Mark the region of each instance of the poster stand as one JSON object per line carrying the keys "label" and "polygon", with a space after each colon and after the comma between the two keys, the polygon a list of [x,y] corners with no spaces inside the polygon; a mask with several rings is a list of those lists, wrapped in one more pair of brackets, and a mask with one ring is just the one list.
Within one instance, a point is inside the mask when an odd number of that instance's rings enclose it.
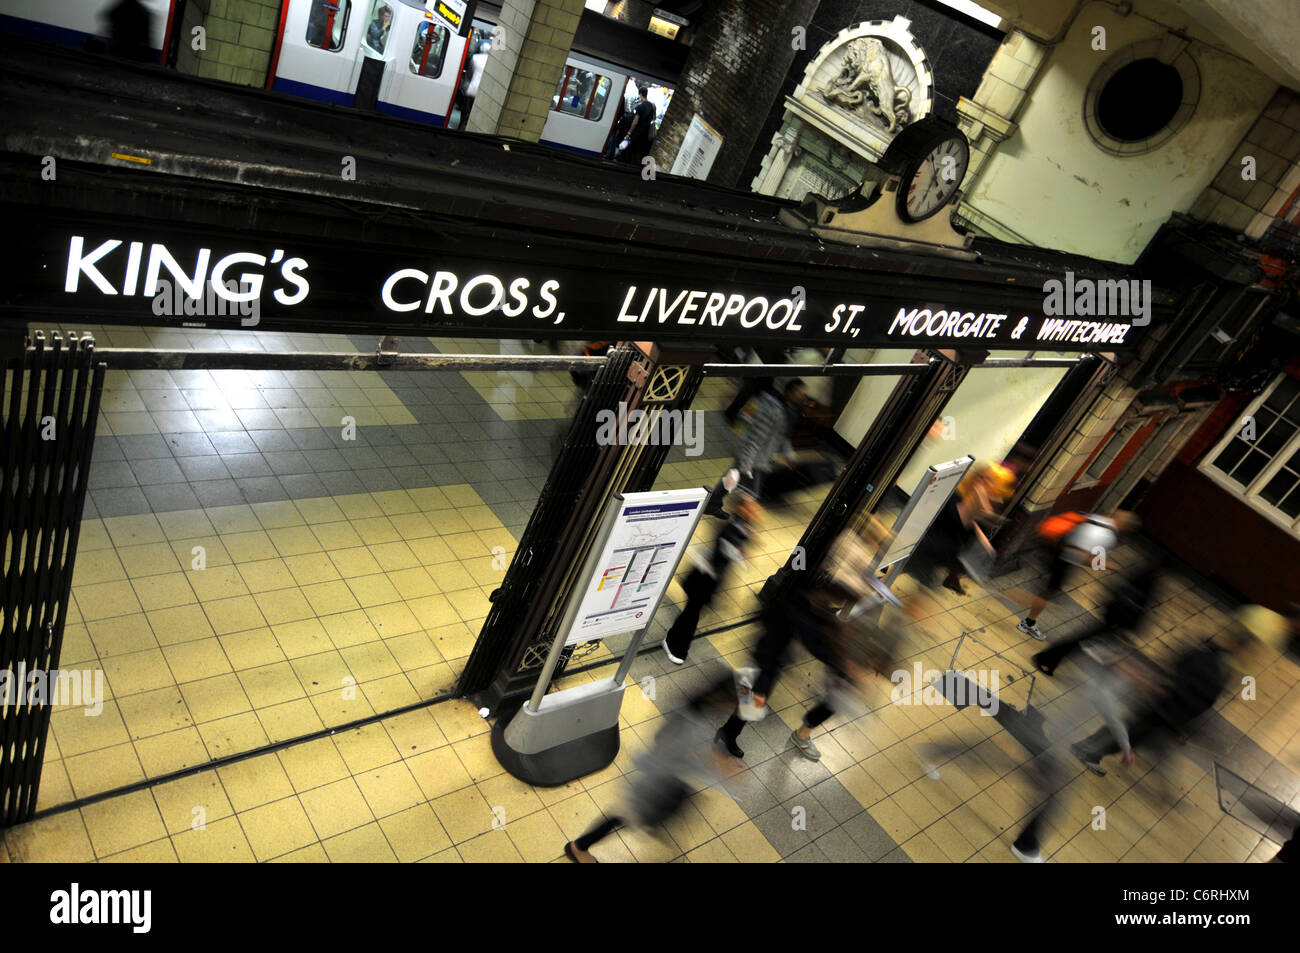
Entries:
{"label": "poster stand", "polygon": [[[648,627],[653,620],[701,516],[708,490],[698,488],[687,490],[616,494],[610,501],[579,578],[581,584],[572,595],[531,698],[507,721],[499,718],[492,731],[493,753],[512,776],[540,787],[559,786],[612,764],[620,746],[618,721],[626,677]],[[613,677],[545,694],[566,646],[631,631],[633,635]]]}

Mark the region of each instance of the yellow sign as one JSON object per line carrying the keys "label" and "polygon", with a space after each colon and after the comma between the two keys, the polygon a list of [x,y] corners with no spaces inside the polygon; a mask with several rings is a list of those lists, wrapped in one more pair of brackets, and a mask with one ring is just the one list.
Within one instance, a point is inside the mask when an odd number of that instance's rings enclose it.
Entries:
{"label": "yellow sign", "polygon": [[463,17],[464,9],[464,5],[461,3],[461,9],[458,11],[443,0],[437,0],[434,6],[433,11],[435,14],[457,30],[459,30]]}

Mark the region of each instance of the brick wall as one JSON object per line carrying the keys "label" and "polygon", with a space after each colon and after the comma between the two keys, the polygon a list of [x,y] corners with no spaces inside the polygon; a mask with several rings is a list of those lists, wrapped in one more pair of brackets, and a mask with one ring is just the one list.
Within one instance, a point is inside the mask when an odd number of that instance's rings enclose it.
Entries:
{"label": "brick wall", "polygon": [[[261,86],[265,83],[280,17],[282,0],[190,0],[181,28],[177,65],[178,70],[200,76],[252,86]],[[202,25],[206,33],[206,50],[193,49],[193,27]]]}
{"label": "brick wall", "polygon": [[[1207,187],[1189,212],[1193,217],[1242,232],[1253,238],[1260,237],[1287,197],[1300,186],[1300,94],[1280,87],[1255,124],[1222,168],[1211,186]],[[1251,155],[1256,159],[1255,180],[1243,180],[1242,158]]]}
{"label": "brick wall", "polygon": [[692,118],[697,113],[725,139],[709,176],[709,182],[732,187],[740,187],[751,153],[772,109],[780,110],[779,92],[794,55],[792,28],[809,24],[820,0],[714,0],[702,15],[676,92],[663,120],[651,153],[661,170],[670,170]]}

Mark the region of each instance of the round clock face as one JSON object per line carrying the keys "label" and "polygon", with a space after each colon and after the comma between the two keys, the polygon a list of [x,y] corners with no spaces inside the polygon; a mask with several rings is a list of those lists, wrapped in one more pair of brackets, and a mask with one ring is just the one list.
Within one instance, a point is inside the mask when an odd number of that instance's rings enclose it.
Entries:
{"label": "round clock face", "polygon": [[922,157],[909,163],[902,174],[899,190],[898,210],[901,217],[910,222],[918,222],[928,218],[946,206],[960,186],[968,165],[969,151],[964,137],[956,135],[940,141]]}

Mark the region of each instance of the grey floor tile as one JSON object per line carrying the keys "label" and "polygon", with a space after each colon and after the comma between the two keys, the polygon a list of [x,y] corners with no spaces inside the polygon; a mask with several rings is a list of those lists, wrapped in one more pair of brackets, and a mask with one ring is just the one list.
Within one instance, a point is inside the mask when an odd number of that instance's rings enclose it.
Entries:
{"label": "grey floor tile", "polygon": [[444,464],[450,462],[450,457],[443,448],[434,443],[421,443],[408,446],[413,459],[420,465]]}
{"label": "grey floor tile", "polygon": [[323,483],[315,474],[292,474],[280,476],[279,479],[286,492],[293,499],[307,499],[323,497],[330,495]]}
{"label": "grey floor tile", "polygon": [[219,456],[215,455],[205,456],[180,457],[176,460],[186,480],[192,483],[202,481],[228,479],[230,475]]}
{"label": "grey floor tile", "polygon": [[331,448],[300,451],[313,472],[318,472],[345,470],[350,468],[338,451]]}
{"label": "grey floor tile", "polygon": [[171,458],[171,452],[162,436],[158,434],[145,434],[115,437],[124,456],[128,460],[163,458]]}
{"label": "grey floor tile", "polygon": [[150,504],[139,487],[126,487],[124,488],[111,488],[89,491],[89,495],[95,505],[99,518],[140,515],[150,512]]}
{"label": "grey floor tile", "polygon": [[816,839],[813,843],[823,854],[830,863],[855,863],[870,862],[865,852],[843,828],[837,827]]}
{"label": "grey floor tile", "polygon": [[371,469],[356,471],[356,474],[368,492],[384,492],[403,488],[391,471],[385,468]]}
{"label": "grey floor tile", "polygon": [[265,477],[257,477],[241,478],[236,481],[245,502],[250,504],[264,502],[277,502],[289,499],[288,495],[277,478],[270,476]]}
{"label": "grey floor tile", "polygon": [[281,451],[285,452],[298,450],[299,448],[289,432],[282,430],[250,430],[248,434],[261,452],[266,453]]}
{"label": "grey floor tile", "polygon": [[179,482],[143,486],[143,491],[150,504],[154,513],[199,508],[200,502],[188,483]]}
{"label": "grey floor tile", "polygon": [[900,847],[879,858],[873,862],[880,863],[902,863],[909,864],[913,862],[909,856]]}
{"label": "grey floor tile", "polygon": [[248,435],[241,431],[208,431],[207,436],[217,453],[224,455],[250,454],[257,452],[257,447]]}
{"label": "grey floor tile", "polygon": [[831,773],[828,768],[819,761],[813,761],[809,759],[796,749],[789,737],[789,732],[786,732],[786,744],[781,750],[778,757],[795,775],[806,787],[811,788],[831,778]]}
{"label": "grey floor tile", "polygon": [[778,805],[775,797],[751,770],[746,770],[726,779],[724,786],[727,792],[750,818],[754,818]]}
{"label": "grey floor tile", "polygon": [[87,484],[89,489],[94,490],[118,487],[129,487],[138,485],[138,481],[130,464],[126,460],[112,461],[103,461],[97,456],[93,456]]}
{"label": "grey floor tile", "polygon": [[93,463],[108,463],[125,461],[125,457],[118,443],[117,438],[111,435],[95,436],[92,454]]}
{"label": "grey floor tile", "polygon": [[238,505],[245,502],[237,484],[233,479],[219,479],[191,483],[191,487],[200,504],[204,507],[212,507]]}
{"label": "grey floor tile", "polygon": [[304,451],[333,449],[335,445],[331,436],[321,428],[302,428],[283,431],[290,436],[297,448]]}
{"label": "grey floor tile", "polygon": [[[787,800],[779,806],[792,819],[792,823],[801,823],[810,839],[814,840],[837,828],[838,823],[831,813],[809,790],[803,793]],[[800,809],[802,813],[796,813],[796,809]]]}
{"label": "grey floor tile", "polygon": [[164,438],[174,457],[180,458],[189,456],[214,455],[218,452],[204,433],[176,433],[174,434],[164,434]]}
{"label": "grey floor tile", "polygon": [[169,456],[165,458],[131,460],[131,468],[135,475],[138,482],[142,485],[165,484],[182,482],[185,478],[180,468],[174,459]]}
{"label": "grey floor tile", "polygon": [[406,489],[416,489],[428,486],[428,477],[424,467],[418,466],[403,466],[393,468],[390,472],[401,488]]}
{"label": "grey floor tile", "polygon": [[[202,410],[193,412],[203,430],[211,436],[218,433],[242,433],[244,429],[243,423],[235,412],[226,410]],[[253,446],[250,440],[248,445]],[[218,446],[219,452],[222,447]]]}
{"label": "grey floor tile", "polygon": [[[770,759],[751,769],[780,802],[807,791],[807,787],[780,757]],[[746,739],[742,733],[741,746],[745,747],[747,743],[752,747],[756,740]]]}
{"label": "grey floor tile", "polygon": [[226,453],[222,452],[221,460],[233,477],[238,480],[245,478],[268,477],[273,475],[270,467],[261,453]]}
{"label": "grey floor tile", "polygon": [[273,473],[278,476],[313,473],[312,469],[304,454],[300,451],[294,449],[286,451],[263,451],[263,457]]}
{"label": "grey floor tile", "polygon": [[412,454],[406,447],[399,445],[383,447],[379,452],[384,465],[392,469],[417,466],[418,462]]}
{"label": "grey floor tile", "polygon": [[864,809],[857,800],[836,778],[832,777],[812,787],[812,792],[821,804],[826,808],[837,823],[842,823],[855,816]]}
{"label": "grey floor tile", "polygon": [[810,845],[812,840],[807,831],[797,829],[795,817],[782,807],[778,805],[756,816],[750,815],[753,822],[772,846],[784,858],[789,857],[799,850]]}
{"label": "grey floor tile", "polygon": [[827,863],[831,861],[816,843],[810,843],[791,854],[786,859],[788,863]]}
{"label": "grey floor tile", "polygon": [[892,851],[898,849],[898,845],[888,833],[866,810],[840,823],[840,829],[848,833],[870,861],[875,862]]}
{"label": "grey floor tile", "polygon": [[367,488],[352,469],[317,473],[317,477],[327,489],[330,495],[346,495],[366,492]]}
{"label": "grey floor tile", "polygon": [[351,469],[358,471],[384,467],[385,463],[382,456],[368,447],[358,446],[354,443],[344,447],[338,451]]}
{"label": "grey floor tile", "polygon": [[454,464],[436,464],[424,467],[427,476],[432,486],[441,486],[456,485],[464,482],[464,478]]}

